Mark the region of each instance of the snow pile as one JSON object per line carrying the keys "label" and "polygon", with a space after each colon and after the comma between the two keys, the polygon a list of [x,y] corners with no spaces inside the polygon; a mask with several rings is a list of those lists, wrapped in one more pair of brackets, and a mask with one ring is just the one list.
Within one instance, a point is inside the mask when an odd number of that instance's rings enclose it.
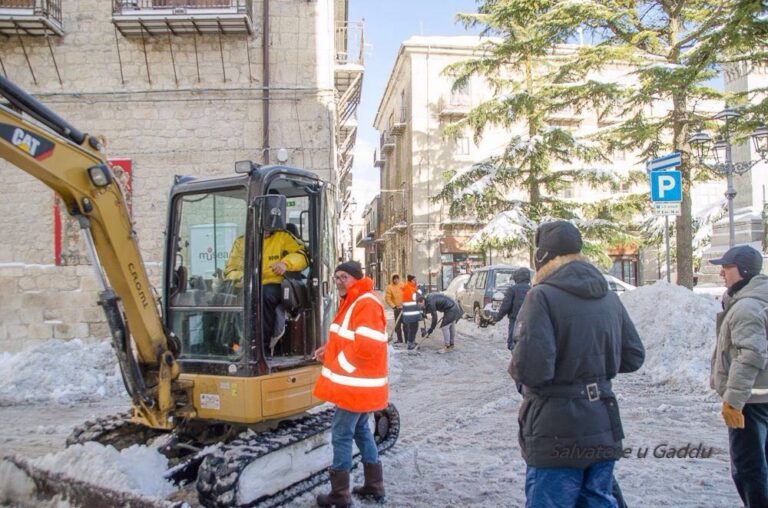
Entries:
{"label": "snow pile", "polygon": [[17,353],[0,353],[0,406],[52,402],[63,404],[101,400],[110,397],[125,395],[125,391],[111,344],[107,341],[96,344],[85,344],[79,339],[68,341],[50,340],[30,349]]}
{"label": "snow pile", "polygon": [[667,384],[694,391],[709,391],[710,358],[715,344],[715,316],[721,309],[719,303],[708,296],[698,295],[683,287],[660,281],[652,285],[639,288],[624,295],[622,301],[634,322],[646,348],[646,361],[641,371],[649,375],[654,383]]}
{"label": "snow pile", "polygon": [[32,460],[32,464],[42,469],[60,473],[68,477],[81,479],[89,483],[119,491],[128,491],[150,497],[165,498],[175,491],[173,485],[165,479],[164,475],[168,469],[168,460],[156,450],[145,446],[135,445],[120,451],[111,446],[105,446],[95,442],[88,442],[82,445],[74,445],[60,452]]}

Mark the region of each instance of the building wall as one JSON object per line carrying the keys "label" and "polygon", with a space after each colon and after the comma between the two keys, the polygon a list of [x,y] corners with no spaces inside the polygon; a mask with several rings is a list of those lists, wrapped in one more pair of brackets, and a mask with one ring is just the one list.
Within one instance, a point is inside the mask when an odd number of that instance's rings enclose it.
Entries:
{"label": "building wall", "polygon": [[[232,175],[236,160],[263,161],[262,102],[263,79],[262,40],[262,1],[254,0],[252,17],[254,34],[222,35],[213,34],[146,37],[146,54],[141,38],[126,38],[116,32],[111,20],[111,2],[92,0],[62,0],[64,37],[51,37],[53,59],[45,38],[24,37],[23,41],[30,63],[29,67],[17,38],[0,38],[0,58],[8,78],[30,92],[79,129],[106,137],[108,157],[130,158],[132,162],[132,211],[143,254],[155,283],[159,283],[168,193],[175,175]],[[0,300],[0,350],[18,350],[25,342],[53,337],[95,339],[107,336],[96,301],[91,266],[54,267],[53,262],[53,195],[42,183],[0,160],[0,184],[5,192],[0,204]],[[277,148],[285,148],[289,155],[288,164],[313,170],[326,180],[335,181],[335,108],[333,63],[334,1],[274,0],[270,1],[270,141],[273,164]],[[60,84],[53,61],[62,75]]]}

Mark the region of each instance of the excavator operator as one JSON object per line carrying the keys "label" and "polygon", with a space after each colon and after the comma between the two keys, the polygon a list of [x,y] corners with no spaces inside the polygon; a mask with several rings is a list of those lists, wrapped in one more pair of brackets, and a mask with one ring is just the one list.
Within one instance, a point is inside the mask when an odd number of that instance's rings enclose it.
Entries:
{"label": "excavator operator", "polygon": [[[308,266],[308,257],[303,243],[286,230],[285,216],[286,212],[286,202],[284,196],[272,193],[264,199],[264,216],[262,258],[261,262],[263,305],[263,337],[270,337],[272,345],[284,334],[285,319],[275,319],[281,302],[281,283],[286,272],[299,272]],[[225,280],[234,282],[237,287],[242,285],[244,265],[244,235],[235,238],[223,273]],[[281,324],[280,329],[276,329],[276,322]]]}

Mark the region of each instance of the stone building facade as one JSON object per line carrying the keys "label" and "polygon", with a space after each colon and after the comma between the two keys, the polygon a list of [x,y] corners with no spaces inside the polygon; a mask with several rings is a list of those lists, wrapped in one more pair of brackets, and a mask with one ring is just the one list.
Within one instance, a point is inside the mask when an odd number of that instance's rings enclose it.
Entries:
{"label": "stone building facade", "polygon": [[[278,151],[288,165],[309,169],[340,188],[339,197],[347,197],[356,131],[354,119],[362,77],[362,24],[348,22],[346,0],[100,0],[0,1],[0,71],[82,131],[104,136],[109,159],[121,159],[130,171],[131,210],[144,258],[154,282],[159,283],[168,194],[175,175],[209,176],[234,174],[234,161],[251,160],[261,163],[277,163]],[[96,299],[93,269],[75,258],[62,257],[72,225],[54,209],[54,197],[48,188],[20,170],[0,160],[0,185],[5,191],[0,204],[0,350],[17,350],[30,341],[57,338],[101,339],[109,335]]]}

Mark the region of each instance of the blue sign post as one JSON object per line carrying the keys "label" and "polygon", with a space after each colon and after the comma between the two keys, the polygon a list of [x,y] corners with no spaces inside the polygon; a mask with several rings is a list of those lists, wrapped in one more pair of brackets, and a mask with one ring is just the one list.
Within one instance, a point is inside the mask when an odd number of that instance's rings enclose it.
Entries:
{"label": "blue sign post", "polygon": [[682,190],[681,172],[673,169],[681,164],[681,155],[679,151],[648,161],[646,165],[650,180],[651,197],[656,215],[663,215],[665,219],[665,228],[664,232],[665,240],[667,281],[670,282],[671,273],[670,266],[669,228],[669,215],[679,216],[681,212]]}

